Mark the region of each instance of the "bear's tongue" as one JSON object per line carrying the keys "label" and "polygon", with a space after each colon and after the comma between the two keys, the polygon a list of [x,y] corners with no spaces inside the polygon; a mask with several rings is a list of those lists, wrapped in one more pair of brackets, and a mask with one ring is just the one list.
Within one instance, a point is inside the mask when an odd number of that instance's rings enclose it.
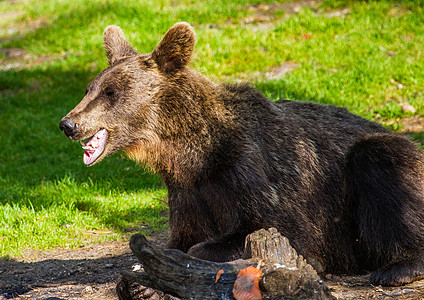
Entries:
{"label": "bear's tongue", "polygon": [[83,156],[83,161],[85,165],[89,165],[93,163],[103,152],[105,147],[108,134],[107,129],[103,129],[99,131],[84,144],[82,148],[86,151],[85,152]]}

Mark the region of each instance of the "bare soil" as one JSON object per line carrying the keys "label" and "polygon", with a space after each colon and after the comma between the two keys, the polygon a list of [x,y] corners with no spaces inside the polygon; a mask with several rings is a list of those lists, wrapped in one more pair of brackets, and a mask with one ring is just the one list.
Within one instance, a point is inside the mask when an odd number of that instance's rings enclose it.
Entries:
{"label": "bare soil", "polygon": [[[137,262],[137,258],[133,256],[127,242],[111,242],[102,244],[96,244],[76,249],[66,249],[49,252],[28,250],[24,252],[22,257],[0,260],[0,300],[9,299],[44,299],[49,300],[72,299],[117,299],[115,291],[116,282],[122,270],[130,270],[133,264]],[[153,240],[161,246],[165,241],[166,233],[153,234],[149,239]]]}
{"label": "bare soil", "polygon": [[72,250],[61,250],[50,252],[28,251],[23,258],[4,260],[0,261],[0,299],[100,299],[116,299],[114,290],[117,278],[121,270],[128,269],[137,261],[132,255],[127,243],[118,242],[108,244],[99,244]]}
{"label": "bare soil", "polygon": [[[22,257],[4,260],[0,260],[0,300],[11,299],[39,299],[50,300],[73,299],[117,299],[115,289],[118,278],[122,270],[129,270],[137,261],[136,257],[132,255],[127,242],[112,242],[101,244],[96,244],[76,249],[56,250],[51,252],[27,250]],[[368,283],[368,276],[353,277],[348,275],[341,277],[328,275],[324,278],[336,299],[424,299],[424,280],[400,287],[389,287],[373,286]],[[160,233],[148,238],[162,246],[166,238],[166,233]]]}

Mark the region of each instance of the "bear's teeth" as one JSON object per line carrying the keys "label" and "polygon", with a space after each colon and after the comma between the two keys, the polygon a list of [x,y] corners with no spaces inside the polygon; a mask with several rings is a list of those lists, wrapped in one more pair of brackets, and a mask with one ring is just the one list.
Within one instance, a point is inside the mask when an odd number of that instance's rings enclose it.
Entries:
{"label": "bear's teeth", "polygon": [[97,160],[97,159],[103,152],[105,148],[106,142],[108,135],[108,133],[106,129],[100,129],[95,135],[88,139],[85,143],[81,143],[82,147],[85,151],[83,156],[83,160],[86,165],[90,165]]}

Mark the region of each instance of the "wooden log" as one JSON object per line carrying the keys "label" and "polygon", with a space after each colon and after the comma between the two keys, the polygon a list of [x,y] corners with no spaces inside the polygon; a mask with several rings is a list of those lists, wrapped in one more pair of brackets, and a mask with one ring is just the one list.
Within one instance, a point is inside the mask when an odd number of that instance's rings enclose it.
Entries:
{"label": "wooden log", "polygon": [[117,288],[117,292],[120,299],[133,299],[128,290],[133,281],[183,299],[234,299],[232,291],[236,277],[239,271],[249,266],[257,266],[259,261],[262,261],[260,269],[264,273],[260,280],[260,289],[262,293],[263,299],[333,299],[326,285],[319,277],[316,272],[290,245],[287,239],[283,237],[274,229],[257,231],[249,236],[246,241],[246,249],[242,260],[225,263],[219,263],[202,260],[192,257],[178,250],[170,249],[161,249],[151,245],[143,235],[136,234],[131,237],[130,247],[145,269],[141,271],[124,271]]}
{"label": "wooden log", "polygon": [[[142,264],[145,272],[123,272],[122,274],[127,280],[138,282],[142,284],[185,299],[232,299],[232,288],[238,271],[254,263],[247,260],[240,260],[228,263],[216,263],[195,258],[175,249],[162,249],[152,246],[145,237],[139,234],[134,234],[130,240],[130,248]],[[216,276],[219,270],[223,270],[224,272],[215,284]]]}
{"label": "wooden log", "polygon": [[292,248],[287,238],[282,236],[274,227],[267,230],[262,229],[251,234],[246,239],[246,245],[243,257],[255,260],[263,259],[264,263],[261,269],[264,274],[260,280],[260,288],[264,299],[334,299],[325,283],[321,279],[311,265],[308,264],[305,259]]}

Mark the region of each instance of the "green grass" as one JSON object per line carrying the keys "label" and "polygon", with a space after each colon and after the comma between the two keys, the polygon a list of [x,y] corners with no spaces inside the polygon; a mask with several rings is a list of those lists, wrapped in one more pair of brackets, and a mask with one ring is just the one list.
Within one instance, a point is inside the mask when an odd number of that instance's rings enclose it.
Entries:
{"label": "green grass", "polygon": [[[166,230],[166,206],[162,200],[167,193],[160,179],[118,154],[88,169],[82,164],[82,151],[79,144],[68,141],[58,128],[59,121],[83,96],[86,86],[107,64],[102,45],[102,32],[107,25],[116,24],[122,28],[133,45],[141,52],[150,52],[170,26],[179,21],[188,21],[195,27],[198,38],[192,67],[217,81],[225,80],[252,79],[253,84],[273,100],[284,98],[310,101],[347,107],[352,112],[381,122],[395,120],[392,129],[400,130],[399,120],[412,114],[401,110],[402,103],[410,103],[418,110],[413,114],[424,115],[424,1],[324,1],[317,9],[303,8],[295,15],[279,10],[262,11],[252,6],[260,1],[195,1],[191,0],[179,1],[81,1],[0,1],[0,48],[22,48],[28,53],[24,58],[12,59],[0,50],[0,257],[19,255],[23,249],[46,249],[58,247],[74,247],[110,239],[127,239],[128,232]],[[299,67],[279,80],[268,81],[257,75],[287,61],[296,63]],[[327,12],[349,8],[349,14],[328,19]],[[412,136],[422,142],[424,137],[422,132]],[[18,62],[21,66],[5,68],[9,64]],[[393,81],[402,84],[404,88],[399,89]]]}

